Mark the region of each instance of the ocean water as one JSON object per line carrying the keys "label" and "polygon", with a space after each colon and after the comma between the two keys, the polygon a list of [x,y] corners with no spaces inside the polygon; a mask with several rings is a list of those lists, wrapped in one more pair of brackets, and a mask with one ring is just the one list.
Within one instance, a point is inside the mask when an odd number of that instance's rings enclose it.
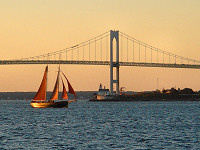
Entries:
{"label": "ocean water", "polygon": [[200,102],[102,102],[100,103],[96,102],[80,101],[70,103],[68,108],[31,108],[30,102],[22,100],[0,100],[0,149],[32,149],[30,150],[39,149],[89,149],[135,149],[140,150],[153,149],[200,149]]}

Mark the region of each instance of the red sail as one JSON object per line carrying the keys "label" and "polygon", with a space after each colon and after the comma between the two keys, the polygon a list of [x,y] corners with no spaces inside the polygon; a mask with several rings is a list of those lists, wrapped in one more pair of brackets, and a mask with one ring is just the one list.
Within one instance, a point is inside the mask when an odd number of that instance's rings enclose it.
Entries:
{"label": "red sail", "polygon": [[57,79],[55,84],[54,89],[51,96],[50,100],[58,100],[59,84],[59,73],[58,71]]}
{"label": "red sail", "polygon": [[46,66],[45,72],[43,78],[43,79],[39,88],[38,91],[33,99],[34,100],[46,100],[46,88],[47,78],[48,66]]}
{"label": "red sail", "polygon": [[74,94],[74,95],[76,99],[76,94],[70,83],[64,73],[62,72],[68,83],[69,93]]}
{"label": "red sail", "polygon": [[62,99],[67,99],[68,101],[68,96],[66,90],[63,80],[62,81],[63,86]]}

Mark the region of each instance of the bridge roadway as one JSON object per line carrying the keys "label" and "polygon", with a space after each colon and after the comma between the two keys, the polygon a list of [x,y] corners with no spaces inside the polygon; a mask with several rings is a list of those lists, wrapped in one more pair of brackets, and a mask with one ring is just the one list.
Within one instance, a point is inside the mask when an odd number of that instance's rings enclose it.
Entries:
{"label": "bridge roadway", "polygon": [[[110,65],[110,62],[108,61],[80,61],[56,60],[0,60],[0,65],[7,65],[24,64],[72,64],[89,65]],[[114,62],[114,66],[118,66],[116,65],[123,66],[132,66],[149,67],[154,67],[171,68],[185,68],[200,69],[200,65],[184,64],[177,64],[153,63],[134,62],[133,62],[119,62],[119,64],[115,63]]]}

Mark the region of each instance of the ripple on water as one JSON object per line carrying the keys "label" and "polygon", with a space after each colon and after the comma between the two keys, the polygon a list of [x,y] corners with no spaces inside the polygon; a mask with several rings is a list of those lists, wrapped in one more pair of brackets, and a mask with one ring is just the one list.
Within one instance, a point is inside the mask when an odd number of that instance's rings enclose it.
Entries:
{"label": "ripple on water", "polygon": [[138,149],[136,150],[143,149],[198,149],[200,146],[200,102],[140,102],[106,103],[90,103],[85,101],[81,101],[76,103],[70,103],[69,108],[59,109],[32,109],[27,101],[0,101],[0,122],[1,126],[0,131],[0,149],[65,149]]}

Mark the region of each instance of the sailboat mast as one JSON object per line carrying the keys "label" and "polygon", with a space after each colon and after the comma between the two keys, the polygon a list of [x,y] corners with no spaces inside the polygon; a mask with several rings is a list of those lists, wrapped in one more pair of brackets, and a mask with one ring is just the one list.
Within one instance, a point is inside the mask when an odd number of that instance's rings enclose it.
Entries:
{"label": "sailboat mast", "polygon": [[60,76],[60,64],[59,64],[58,77],[58,100],[59,98],[59,88]]}
{"label": "sailboat mast", "polygon": [[46,97],[45,102],[47,99],[47,87],[48,83],[47,85],[48,81],[48,64],[47,64],[46,77],[46,92],[45,90],[46,94]]}
{"label": "sailboat mast", "polygon": [[58,100],[59,98],[59,88],[60,76],[60,66],[61,56],[61,52],[59,55],[59,64],[58,77]]}
{"label": "sailboat mast", "polygon": [[48,67],[49,61],[48,63],[49,59],[49,54],[48,52],[47,61],[47,65],[46,78],[46,92],[45,90],[46,94],[46,98],[45,102],[47,99],[47,93],[48,89],[47,91],[48,87],[47,84],[48,86]]}

